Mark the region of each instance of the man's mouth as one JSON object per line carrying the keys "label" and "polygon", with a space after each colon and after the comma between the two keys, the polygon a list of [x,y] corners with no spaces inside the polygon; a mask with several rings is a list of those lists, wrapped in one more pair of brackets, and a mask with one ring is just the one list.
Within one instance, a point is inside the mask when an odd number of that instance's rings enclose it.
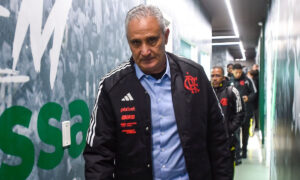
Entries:
{"label": "man's mouth", "polygon": [[155,57],[149,57],[141,59],[144,61],[148,61],[153,59]]}
{"label": "man's mouth", "polygon": [[151,62],[154,58],[155,57],[151,57],[149,58],[143,58],[142,61],[145,62]]}

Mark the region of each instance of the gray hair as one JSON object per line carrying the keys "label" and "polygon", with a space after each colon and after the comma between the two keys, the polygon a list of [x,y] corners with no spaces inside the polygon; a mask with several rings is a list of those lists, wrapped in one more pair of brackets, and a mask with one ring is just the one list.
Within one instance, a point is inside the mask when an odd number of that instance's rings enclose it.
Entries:
{"label": "gray hair", "polygon": [[160,25],[161,30],[164,32],[166,31],[167,27],[167,23],[165,19],[164,18],[162,13],[158,7],[151,5],[147,5],[141,4],[137,6],[128,11],[127,15],[126,16],[125,23],[126,35],[128,32],[128,26],[129,22],[133,19],[138,19],[151,16],[155,17],[158,21]]}

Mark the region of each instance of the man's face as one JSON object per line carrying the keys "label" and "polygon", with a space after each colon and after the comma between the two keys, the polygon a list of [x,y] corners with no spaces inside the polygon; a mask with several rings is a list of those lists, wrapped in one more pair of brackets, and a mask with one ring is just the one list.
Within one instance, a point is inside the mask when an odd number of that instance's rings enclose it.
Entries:
{"label": "man's face", "polygon": [[259,70],[259,66],[256,64],[255,63],[252,67],[252,70]]}
{"label": "man's face", "polygon": [[242,69],[233,69],[233,71],[232,72],[235,79],[239,79],[241,76],[243,72]]}
{"label": "man's face", "polygon": [[149,16],[144,18],[136,19],[136,18],[131,20],[128,25],[127,39],[132,53],[133,58],[135,62],[144,73],[149,74],[160,73],[165,68],[166,62],[165,50],[165,46],[168,40],[169,30],[164,33],[163,34],[158,21],[155,17]]}
{"label": "man's face", "polygon": [[228,66],[227,71],[227,72],[232,73],[232,70],[233,66],[232,65]]}
{"label": "man's face", "polygon": [[219,68],[214,68],[213,70],[212,68],[211,75],[211,82],[213,87],[215,88],[219,87],[222,82],[224,79],[224,75],[222,74],[222,70]]}

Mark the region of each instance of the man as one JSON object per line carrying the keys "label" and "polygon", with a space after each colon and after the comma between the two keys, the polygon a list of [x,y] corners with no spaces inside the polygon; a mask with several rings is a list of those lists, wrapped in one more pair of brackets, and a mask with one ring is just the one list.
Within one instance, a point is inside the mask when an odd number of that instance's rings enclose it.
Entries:
{"label": "man", "polygon": [[232,85],[236,88],[237,88],[243,101],[243,106],[245,110],[245,114],[244,121],[242,127],[242,158],[247,158],[247,148],[249,136],[250,119],[252,116],[253,107],[252,104],[255,100],[257,91],[255,87],[249,78],[248,79],[244,73],[243,73],[241,64],[238,64],[238,63],[233,65],[233,76],[231,79],[231,85]]}
{"label": "man", "polygon": [[178,57],[165,51],[165,46],[168,41],[169,29],[166,28],[162,14],[158,8],[150,5],[139,5],[128,12],[125,22],[127,38],[132,54],[129,62],[122,65],[104,77],[100,83],[98,95],[88,131],[86,148],[84,152],[86,179],[120,179],[125,180],[180,179],[184,180],[188,179],[227,180],[231,179],[232,173],[228,167],[230,162],[230,153],[228,149],[228,144],[223,122],[223,117],[215,95],[202,67],[192,61]]}
{"label": "man", "polygon": [[236,88],[232,86],[228,86],[228,82],[225,79],[224,72],[223,68],[219,66],[214,66],[211,72],[211,82],[214,89],[220,102],[225,119],[225,122],[226,128],[230,138],[230,148],[232,151],[232,168],[235,160],[236,165],[240,164],[241,163],[239,159],[235,159],[240,156],[239,155],[235,155],[236,151],[234,151],[237,140],[235,132],[239,129],[242,123],[244,117],[244,113],[242,107],[242,103],[239,92]]}
{"label": "man", "polygon": [[254,102],[254,113],[255,121],[256,127],[255,125],[255,130],[259,130],[259,68],[258,64],[253,64],[251,72],[251,74],[253,78],[253,80],[257,90],[257,94],[256,99]]}
{"label": "man", "polygon": [[227,81],[233,76],[232,71],[233,64],[229,63],[227,66],[227,77],[225,77]]}
{"label": "man", "polygon": [[259,70],[259,65],[257,64],[253,64],[252,66],[252,70]]}

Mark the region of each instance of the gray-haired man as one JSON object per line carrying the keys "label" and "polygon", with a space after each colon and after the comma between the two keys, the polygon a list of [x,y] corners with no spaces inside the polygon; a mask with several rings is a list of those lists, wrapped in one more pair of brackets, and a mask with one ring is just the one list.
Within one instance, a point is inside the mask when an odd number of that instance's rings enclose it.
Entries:
{"label": "gray-haired man", "polygon": [[168,42],[169,30],[166,26],[161,12],[157,7],[146,5],[139,5],[128,12],[126,19],[126,30],[128,42],[132,53],[130,61],[118,67],[102,79],[100,83],[98,95],[92,116],[87,137],[87,145],[84,153],[85,163],[85,174],[87,179],[122,179],[126,180],[177,179],[188,180],[186,179],[229,180],[232,175],[230,160],[230,153],[228,147],[223,118],[217,99],[201,66],[189,60],[181,58],[165,51],[165,46]]}

